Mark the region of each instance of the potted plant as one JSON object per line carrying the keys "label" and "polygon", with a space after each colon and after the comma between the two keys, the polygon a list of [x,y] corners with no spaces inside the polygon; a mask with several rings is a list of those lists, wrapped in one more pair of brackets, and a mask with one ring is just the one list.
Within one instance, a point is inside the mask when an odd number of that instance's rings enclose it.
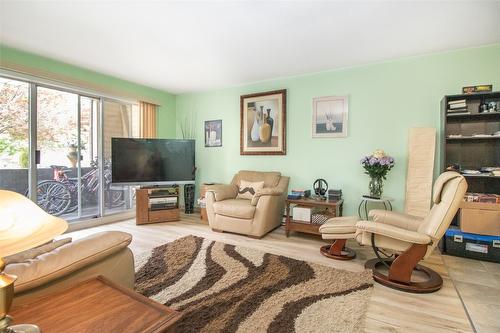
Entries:
{"label": "potted plant", "polygon": [[[77,166],[78,160],[78,147],[77,143],[73,142],[68,145],[68,151],[67,155],[66,155],[71,164],[71,167],[75,168]],[[86,148],[82,145],[80,146],[81,150],[84,150]],[[80,160],[84,159],[82,158],[84,157],[80,156]]]}
{"label": "potted plant", "polygon": [[371,155],[365,156],[361,159],[361,163],[364,169],[366,174],[370,176],[369,188],[370,196],[378,198],[382,197],[383,189],[383,182],[386,178],[387,173],[394,167],[395,163],[394,158],[385,154],[383,150],[377,149]]}

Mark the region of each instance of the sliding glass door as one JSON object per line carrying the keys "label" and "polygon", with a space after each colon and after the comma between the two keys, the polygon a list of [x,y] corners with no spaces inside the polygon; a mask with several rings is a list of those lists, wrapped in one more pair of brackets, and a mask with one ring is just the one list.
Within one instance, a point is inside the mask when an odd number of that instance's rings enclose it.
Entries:
{"label": "sliding glass door", "polygon": [[48,212],[52,214],[62,216],[67,219],[78,217],[78,204],[80,200],[80,193],[78,185],[78,153],[79,149],[78,108],[79,96],[75,94],[43,87],[36,87],[37,100],[36,125],[36,147],[39,158],[36,175],[37,183],[36,189],[37,195],[36,199],[38,204]]}
{"label": "sliding glass door", "polygon": [[14,80],[0,77],[0,189],[5,189],[25,194],[28,188],[29,148],[29,125],[30,103],[30,87],[29,83]]}
{"label": "sliding glass door", "polygon": [[69,221],[102,216],[124,211],[132,208],[134,191],[130,186],[112,186],[111,181],[111,137],[136,137],[138,133],[138,109],[133,103],[127,103],[95,96],[88,96],[73,91],[0,77],[0,189],[8,189],[28,196],[49,213],[65,218]]}

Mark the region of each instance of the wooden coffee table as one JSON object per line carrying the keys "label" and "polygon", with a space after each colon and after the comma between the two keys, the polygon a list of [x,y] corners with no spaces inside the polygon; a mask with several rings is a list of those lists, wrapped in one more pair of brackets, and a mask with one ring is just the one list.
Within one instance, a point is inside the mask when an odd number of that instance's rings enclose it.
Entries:
{"label": "wooden coffee table", "polygon": [[290,216],[291,205],[297,205],[314,208],[321,208],[325,209],[330,217],[335,217],[342,216],[343,199],[336,201],[318,200],[310,198],[296,199],[286,199],[286,237],[288,237],[290,231],[294,231],[312,234],[316,235],[320,235],[319,229],[320,225],[300,221],[294,221],[291,215]]}
{"label": "wooden coffee table", "polygon": [[181,317],[180,313],[169,308],[131,290],[113,283],[103,277],[99,277],[88,280],[66,290],[42,298],[32,303],[21,306],[10,313],[14,320],[13,324],[35,324],[39,326],[43,333],[62,332],[94,333],[99,332],[113,333],[134,332],[174,332],[176,323]]}

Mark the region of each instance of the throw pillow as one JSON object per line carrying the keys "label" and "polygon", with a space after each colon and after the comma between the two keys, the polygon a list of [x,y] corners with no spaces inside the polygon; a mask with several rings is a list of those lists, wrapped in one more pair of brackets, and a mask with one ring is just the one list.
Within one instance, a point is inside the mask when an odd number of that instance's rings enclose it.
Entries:
{"label": "throw pillow", "polygon": [[251,200],[256,192],[264,187],[264,181],[256,182],[250,182],[242,180],[241,179],[238,192],[237,199],[244,199]]}
{"label": "throw pillow", "polygon": [[31,259],[33,259],[41,255],[52,251],[59,247],[71,242],[73,238],[67,237],[69,238],[64,238],[59,240],[55,240],[37,247],[30,249],[8,256],[4,258],[5,265],[15,263],[20,263],[25,262]]}

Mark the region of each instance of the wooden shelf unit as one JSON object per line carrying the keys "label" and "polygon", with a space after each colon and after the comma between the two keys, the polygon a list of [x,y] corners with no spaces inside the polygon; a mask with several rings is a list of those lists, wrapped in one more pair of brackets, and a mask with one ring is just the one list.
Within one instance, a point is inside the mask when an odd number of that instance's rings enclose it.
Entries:
{"label": "wooden shelf unit", "polygon": [[285,226],[286,232],[286,237],[288,237],[290,231],[294,231],[316,235],[322,235],[319,231],[320,224],[315,224],[305,221],[295,221],[292,217],[292,212],[293,206],[299,206],[313,208],[321,208],[326,211],[322,214],[326,214],[332,217],[342,216],[343,204],[343,199],[334,202],[323,200],[317,200],[309,198],[304,198],[302,199],[287,199],[285,204],[286,208],[286,222]]}
{"label": "wooden shelf unit", "polygon": [[[493,167],[500,166],[500,136],[482,137],[472,137],[479,134],[490,135],[500,130],[500,112],[479,113],[479,107],[481,103],[496,102],[500,108],[500,92],[491,92],[489,93],[481,93],[444,96],[441,102],[441,116],[442,126],[441,149],[442,153],[441,166],[443,171],[450,166],[458,164],[462,170],[468,169],[479,170],[483,167]],[[500,178],[486,173],[484,174],[470,175],[464,174],[467,180],[469,192],[492,194],[500,194]],[[448,101],[465,100],[468,114],[448,114]],[[491,209],[491,205],[497,205],[500,209],[500,204],[467,203],[463,202],[460,209],[472,209],[480,211],[485,211]],[[449,138],[449,135],[462,135],[463,137]],[[460,225],[460,221],[457,217],[454,224]],[[477,224],[481,221],[472,221]]]}
{"label": "wooden shelf unit", "polygon": [[455,141],[474,140],[500,140],[500,136],[490,136],[488,137],[451,137],[446,138],[446,140],[451,141]]}
{"label": "wooden shelf unit", "polygon": [[445,114],[448,119],[448,121],[453,121],[457,118],[457,121],[461,121],[458,119],[472,119],[476,120],[485,119],[495,119],[500,120],[500,112],[491,113],[490,112],[486,113],[480,113],[460,114]]}
{"label": "wooden shelf unit", "polygon": [[[173,186],[147,188],[143,188],[136,190],[136,224],[139,225],[151,223],[178,221],[180,220],[179,197],[179,187],[175,185]],[[176,198],[176,202],[175,206],[164,208],[157,208],[151,207],[151,199],[155,198]]]}

